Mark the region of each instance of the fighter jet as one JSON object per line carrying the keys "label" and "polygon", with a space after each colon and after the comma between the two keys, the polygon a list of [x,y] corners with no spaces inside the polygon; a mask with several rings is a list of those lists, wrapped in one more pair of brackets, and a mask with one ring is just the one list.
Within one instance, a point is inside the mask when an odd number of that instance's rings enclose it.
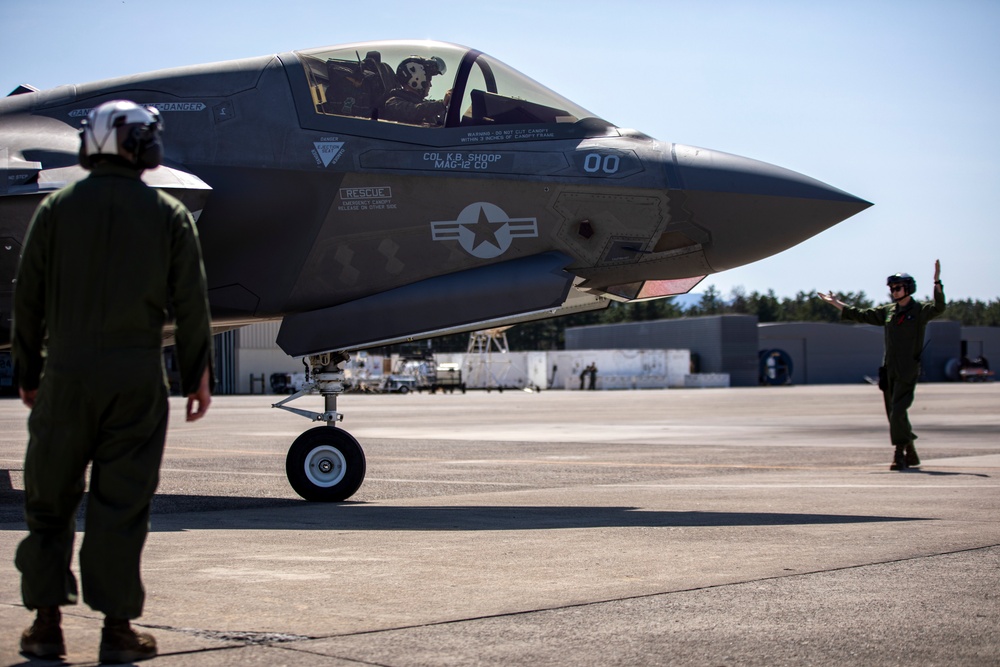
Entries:
{"label": "fighter jet", "polygon": [[[89,110],[107,100],[124,99],[156,107],[164,120],[164,165],[143,175],[146,182],[179,197],[195,215],[202,242],[215,330],[281,319],[277,343],[288,355],[304,358],[310,370],[309,390],[325,396],[323,414],[290,407],[287,399],[275,405],[325,424],[304,432],[289,448],[285,470],[294,489],[308,500],[341,501],[353,495],[364,479],[366,458],[358,442],[340,427],[336,401],[343,388],[342,365],[352,351],[446,334],[479,330],[689,291],[707,275],[760,260],[802,242],[870,206],[868,202],[798,173],[735,155],[658,140],[604,120],[483,52],[453,44],[427,41],[385,41],[310,49],[270,56],[173,69],[40,91],[22,85],[0,104],[0,319],[10,322],[13,280],[27,224],[42,196],[87,175],[78,164],[78,126]],[[4,326],[0,345],[10,345],[9,327]]]}

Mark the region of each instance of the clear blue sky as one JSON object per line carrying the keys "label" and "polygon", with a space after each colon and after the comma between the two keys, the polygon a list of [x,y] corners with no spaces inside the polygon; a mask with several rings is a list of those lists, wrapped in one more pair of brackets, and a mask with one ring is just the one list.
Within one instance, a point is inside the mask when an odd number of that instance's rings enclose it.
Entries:
{"label": "clear blue sky", "polygon": [[454,2],[295,0],[268,2],[221,0],[35,0],[31,3],[0,0],[0,95],[23,82],[42,88],[164,68],[365,40],[426,38],[459,43],[487,52],[617,125],[641,130],[661,140],[711,148],[771,162],[807,174],[873,202],[876,206],[780,255],[705,279],[727,296],[733,287],[788,296],[813,289],[861,292],[884,302],[884,276],[902,270],[915,275],[921,296],[929,294],[934,260],[940,258],[948,298],[1000,299],[1000,4],[997,0],[887,1],[716,0]]}

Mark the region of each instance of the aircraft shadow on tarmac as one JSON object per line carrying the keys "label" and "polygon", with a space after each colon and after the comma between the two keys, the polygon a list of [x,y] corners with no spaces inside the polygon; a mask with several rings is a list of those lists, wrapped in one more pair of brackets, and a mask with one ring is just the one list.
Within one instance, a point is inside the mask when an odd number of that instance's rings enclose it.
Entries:
{"label": "aircraft shadow on tarmac", "polygon": [[[305,504],[299,501],[251,499],[197,498],[202,511],[153,516],[151,529],[164,532],[199,529],[331,530],[438,531],[539,530],[590,528],[643,527],[717,527],[819,525],[932,520],[928,518],[795,513],[675,511],[646,510],[634,507],[524,506],[426,506],[406,507],[347,502],[339,504]],[[214,500],[227,501],[241,500],[254,506],[238,512],[226,511],[222,503],[217,509],[225,513],[211,512]]]}
{"label": "aircraft shadow on tarmac", "polygon": [[[349,502],[337,504],[308,503],[295,499],[157,494],[152,505],[152,530],[166,532],[197,529],[392,530],[451,531],[508,530],[535,530],[630,527],[718,527],[820,525],[931,520],[927,518],[795,513],[675,511],[645,510],[633,507],[487,506],[428,506],[406,507]],[[24,491],[11,488],[9,484],[0,484],[0,530],[23,530]],[[86,493],[78,515],[78,522],[85,516]]]}
{"label": "aircraft shadow on tarmac", "polygon": [[[451,531],[506,530],[536,530],[629,527],[718,527],[820,525],[932,520],[926,517],[906,517],[797,513],[678,511],[645,510],[633,507],[489,506],[427,506],[407,507],[349,502],[336,504],[306,503],[299,499],[168,494],[156,494],[152,508],[152,530],[166,532],[197,529],[392,530]],[[24,492],[0,482],[0,530],[23,530],[23,512]],[[953,475],[969,473],[912,470],[929,475]],[[77,517],[82,523],[86,504],[86,494]]]}
{"label": "aircraft shadow on tarmac", "polygon": [[[309,504],[299,500],[282,499],[184,496],[177,499],[187,508],[157,511],[155,501],[151,523],[152,532],[165,532],[203,529],[322,530],[448,531],[543,530],[584,528],[647,527],[714,527],[820,525],[932,520],[924,517],[902,517],[797,513],[670,511],[646,510],[634,507],[484,506],[406,507],[367,505],[363,503]],[[23,530],[23,491],[1,493],[4,506],[17,510],[0,514],[0,530]],[[85,501],[77,516],[82,530],[85,511]]]}

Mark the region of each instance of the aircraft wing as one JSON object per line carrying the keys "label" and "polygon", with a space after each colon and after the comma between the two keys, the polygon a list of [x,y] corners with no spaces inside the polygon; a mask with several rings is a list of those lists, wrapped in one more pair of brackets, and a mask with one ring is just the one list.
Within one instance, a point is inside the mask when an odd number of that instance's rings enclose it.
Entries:
{"label": "aircraft wing", "polygon": [[[0,197],[33,196],[34,202],[30,206],[32,213],[38,199],[71,183],[82,180],[88,172],[78,165],[44,169],[41,162],[30,162],[17,157],[8,157],[6,149],[0,149]],[[148,185],[162,189],[181,200],[196,217],[204,207],[211,187],[195,175],[175,167],[162,166],[144,172],[142,178]]]}
{"label": "aircraft wing", "polygon": [[[0,146],[0,348],[10,346],[9,322],[15,277],[24,234],[37,206],[45,196],[85,177],[88,173],[77,164],[76,152],[79,142],[77,131],[69,125],[46,119],[37,119],[35,124],[26,124],[19,118],[4,135],[5,145]],[[212,188],[198,177],[178,166],[161,166],[143,173],[143,179],[147,184],[164,190],[179,199],[197,218],[205,205]]]}

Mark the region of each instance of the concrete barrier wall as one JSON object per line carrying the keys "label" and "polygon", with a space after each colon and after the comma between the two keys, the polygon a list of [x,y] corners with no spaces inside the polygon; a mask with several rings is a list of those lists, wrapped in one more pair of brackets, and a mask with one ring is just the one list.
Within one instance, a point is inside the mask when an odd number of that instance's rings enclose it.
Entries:
{"label": "concrete barrier wall", "polygon": [[[596,389],[627,389],[685,387],[685,376],[690,373],[690,353],[686,350],[575,350],[566,351],[492,353],[488,355],[468,355],[464,353],[435,354],[437,363],[456,363],[462,368],[464,380],[469,388],[487,388],[500,386],[513,388],[536,387],[543,389],[562,389],[579,390],[581,386],[580,374],[592,363],[597,366]],[[584,377],[583,388],[589,387],[589,377]]]}

